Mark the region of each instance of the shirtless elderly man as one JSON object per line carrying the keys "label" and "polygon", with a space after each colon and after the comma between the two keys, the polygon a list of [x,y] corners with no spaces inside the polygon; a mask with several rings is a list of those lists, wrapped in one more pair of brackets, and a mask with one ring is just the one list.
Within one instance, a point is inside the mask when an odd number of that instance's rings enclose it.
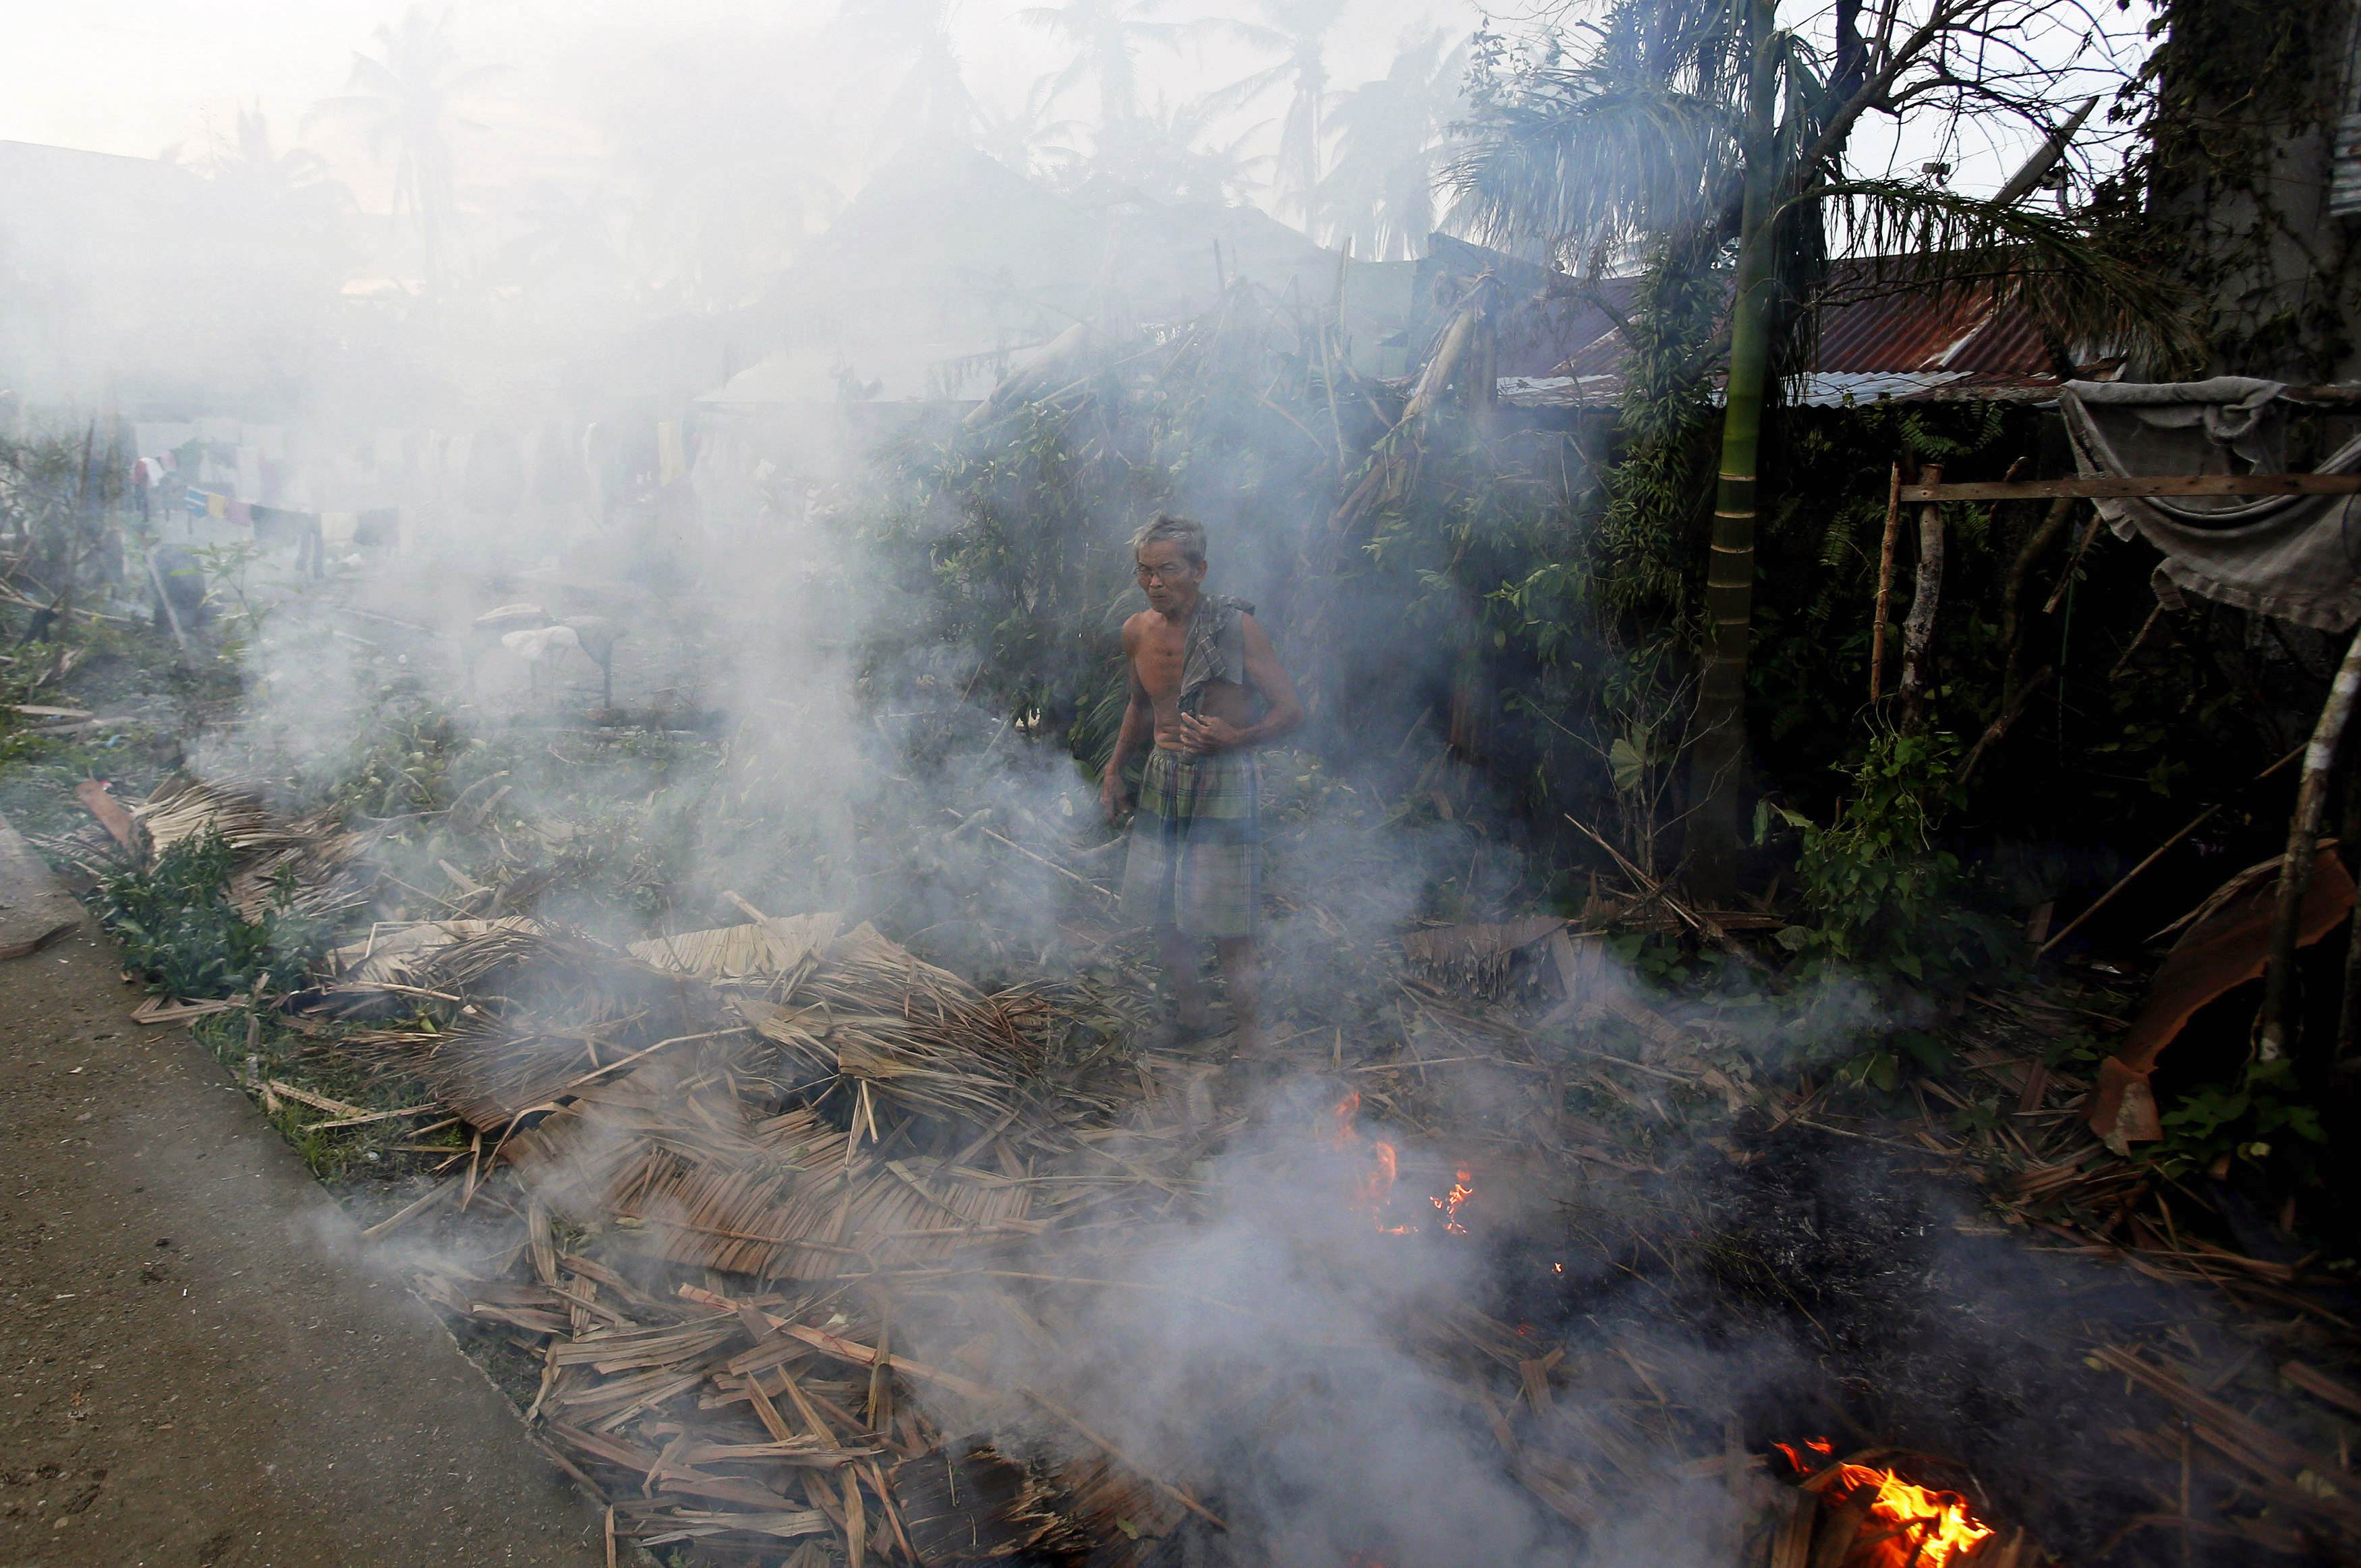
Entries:
{"label": "shirtless elderly man", "polygon": [[1268,637],[1242,600],[1202,591],[1207,573],[1204,528],[1191,521],[1160,514],[1134,535],[1137,578],[1151,607],[1126,621],[1122,637],[1130,669],[1130,700],[1102,783],[1102,803],[1112,822],[1126,806],[1126,765],[1152,735],[1131,833],[1123,896],[1126,915],[1155,928],[1159,955],[1177,1000],[1176,1035],[1182,1039],[1210,1033],[1205,992],[1199,978],[1196,939],[1211,938],[1227,987],[1238,1054],[1260,1049],[1257,933],[1260,840],[1256,748],[1295,729],[1303,718],[1301,705]]}

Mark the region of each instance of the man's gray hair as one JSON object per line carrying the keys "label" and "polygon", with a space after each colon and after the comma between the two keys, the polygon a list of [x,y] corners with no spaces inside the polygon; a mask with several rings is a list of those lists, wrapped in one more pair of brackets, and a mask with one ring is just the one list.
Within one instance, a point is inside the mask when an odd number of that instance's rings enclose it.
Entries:
{"label": "man's gray hair", "polygon": [[1155,542],[1170,542],[1178,546],[1185,561],[1192,566],[1203,566],[1206,557],[1206,536],[1204,527],[1195,521],[1165,513],[1159,513],[1134,534],[1130,543],[1134,553]]}

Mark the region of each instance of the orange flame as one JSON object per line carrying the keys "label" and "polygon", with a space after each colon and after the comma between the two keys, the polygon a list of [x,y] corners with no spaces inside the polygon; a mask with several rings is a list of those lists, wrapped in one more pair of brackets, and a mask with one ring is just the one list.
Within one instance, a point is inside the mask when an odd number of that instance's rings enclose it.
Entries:
{"label": "orange flame", "polygon": [[1802,1453],[1787,1443],[1773,1444],[1800,1472],[1817,1473],[1814,1483],[1833,1482],[1830,1489],[1842,1488],[1850,1502],[1865,1503],[1871,1522],[1883,1529],[1866,1530],[1844,1562],[1863,1568],[1949,1568],[1969,1557],[1994,1531],[1971,1516],[1966,1499],[1957,1492],[1931,1490],[1904,1479],[1892,1470],[1850,1463],[1824,1464],[1833,1458],[1833,1444],[1824,1438],[1805,1441]]}
{"label": "orange flame", "polygon": [[[1390,1143],[1373,1139],[1367,1144],[1367,1167],[1353,1180],[1353,1206],[1367,1212],[1379,1234],[1409,1234],[1409,1225],[1387,1225],[1384,1213],[1398,1178],[1397,1152]],[[1342,1153],[1361,1147],[1363,1141],[1356,1124],[1360,1102],[1358,1091],[1350,1091],[1332,1110],[1331,1145]]]}
{"label": "orange flame", "polygon": [[1333,1124],[1329,1137],[1332,1146],[1341,1150],[1357,1142],[1359,1136],[1356,1124],[1361,1098],[1356,1090],[1349,1091],[1330,1112]]}
{"label": "orange flame", "polygon": [[[1795,1447],[1784,1442],[1774,1442],[1772,1446],[1779,1451],[1799,1473],[1810,1474],[1821,1466],[1804,1458]],[[1803,1448],[1823,1460],[1833,1458],[1833,1443],[1826,1438],[1817,1438],[1804,1441]]]}
{"label": "orange flame", "polygon": [[[1352,1181],[1353,1206],[1368,1213],[1378,1234],[1395,1235],[1414,1234],[1419,1227],[1407,1223],[1389,1223],[1387,1212],[1398,1179],[1398,1154],[1392,1143],[1373,1139],[1364,1142],[1356,1124],[1361,1095],[1351,1090],[1330,1110],[1326,1141],[1339,1153],[1361,1152],[1367,1165]],[[1456,1169],[1455,1182],[1446,1195],[1429,1199],[1444,1215],[1444,1230],[1449,1234],[1468,1234],[1467,1226],[1458,1219],[1460,1208],[1475,1191],[1472,1170]]]}
{"label": "orange flame", "polygon": [[1467,1227],[1457,1219],[1460,1206],[1474,1193],[1473,1172],[1463,1168],[1455,1171],[1455,1181],[1447,1195],[1429,1200],[1445,1215],[1444,1230],[1449,1234],[1468,1234]]}

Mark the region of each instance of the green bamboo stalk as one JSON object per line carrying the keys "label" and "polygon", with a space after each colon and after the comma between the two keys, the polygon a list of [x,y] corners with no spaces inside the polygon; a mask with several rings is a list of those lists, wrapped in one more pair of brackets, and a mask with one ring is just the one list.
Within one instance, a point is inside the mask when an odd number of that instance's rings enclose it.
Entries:
{"label": "green bamboo stalk", "polygon": [[1708,648],[1699,684],[1697,740],[1693,749],[1686,881],[1704,902],[1723,904],[1735,893],[1740,848],[1740,774],[1746,746],[1744,703],[1751,627],[1760,444],[1769,359],[1778,170],[1773,126],[1778,91],[1773,0],[1748,0],[1752,40],[1745,175],[1723,430],[1707,589]]}

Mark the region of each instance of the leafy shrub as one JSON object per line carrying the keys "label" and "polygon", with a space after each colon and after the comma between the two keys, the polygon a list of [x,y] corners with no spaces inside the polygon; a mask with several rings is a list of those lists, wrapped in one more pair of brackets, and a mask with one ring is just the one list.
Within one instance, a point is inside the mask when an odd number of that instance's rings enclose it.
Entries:
{"label": "leafy shrub", "polygon": [[1934,832],[1943,815],[1959,804],[1956,739],[1946,732],[1906,733],[1887,729],[1877,733],[1852,777],[1852,789],[1826,827],[1783,807],[1769,806],[1802,836],[1795,871],[1802,905],[1812,919],[1781,937],[1792,949],[1858,967],[1889,970],[1922,985],[1960,979],[1987,967],[2005,950],[2004,931],[1978,909],[1973,888],[1955,855],[1937,844]]}
{"label": "leafy shrub", "polygon": [[2269,1159],[2279,1138],[2290,1164],[2307,1168],[2328,1136],[2316,1110],[2302,1102],[2305,1091],[2297,1083],[2292,1060],[2250,1061],[2237,1085],[2210,1085],[2191,1093],[2160,1118],[2166,1139],[2158,1156],[2164,1173],[2174,1178],[2228,1158],[2263,1162]]}
{"label": "leafy shrub", "polygon": [[275,888],[272,904],[256,920],[244,917],[228,896],[235,853],[217,833],[209,832],[167,848],[151,868],[107,876],[101,884],[101,917],[122,944],[127,965],[170,995],[189,998],[220,997],[247,991],[258,981],[272,990],[301,986],[310,965],[326,948],[332,933],[327,923],[291,907],[291,886]]}

